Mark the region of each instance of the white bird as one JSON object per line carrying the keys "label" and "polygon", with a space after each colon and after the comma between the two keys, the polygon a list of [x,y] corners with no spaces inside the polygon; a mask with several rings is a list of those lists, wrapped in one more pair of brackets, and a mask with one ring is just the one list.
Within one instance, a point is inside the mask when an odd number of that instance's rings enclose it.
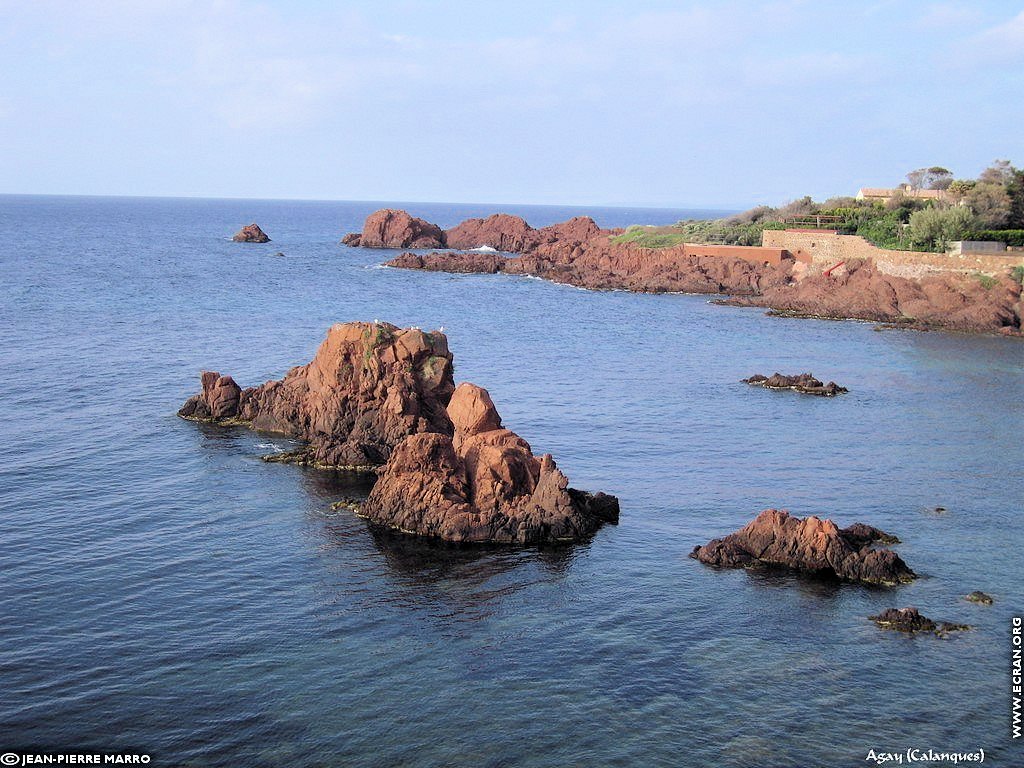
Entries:
{"label": "white bird", "polygon": [[439,329],[440,332],[444,332],[445,328],[442,324]]}

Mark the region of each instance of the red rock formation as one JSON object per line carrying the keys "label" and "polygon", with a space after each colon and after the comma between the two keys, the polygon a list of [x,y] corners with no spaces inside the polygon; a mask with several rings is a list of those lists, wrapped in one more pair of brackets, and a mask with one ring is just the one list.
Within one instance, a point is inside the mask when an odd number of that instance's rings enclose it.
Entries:
{"label": "red rock formation", "polygon": [[535,230],[520,217],[507,214],[495,214],[486,218],[467,219],[457,226],[445,232],[446,247],[463,250],[470,250],[484,246],[507,252],[520,252],[526,249]]}
{"label": "red rock formation", "polygon": [[[844,272],[795,279],[794,261],[768,265],[743,259],[690,253],[684,246],[655,249],[610,242],[617,230],[602,230],[587,216],[535,230],[519,217],[498,214],[484,219],[471,219],[447,231],[448,246],[455,248],[471,248],[483,245],[522,254],[516,257],[477,253],[405,254],[389,262],[389,266],[439,271],[526,274],[590,289],[620,289],[645,292],[671,292],[729,294],[720,304],[770,307],[776,312],[801,316],[866,319],[905,326],[1020,335],[1021,331],[1022,296],[1020,283],[1006,274],[992,286],[971,276],[947,273],[916,280],[883,274],[870,262],[848,262]],[[442,247],[435,235],[427,244],[407,247]],[[376,244],[380,236],[369,242],[364,228],[362,245]],[[409,215],[395,211],[374,213],[366,223],[383,213]]]}
{"label": "red rock formation", "polygon": [[501,420],[486,390],[466,382],[455,389],[447,410],[454,428],[454,437],[438,434],[422,434],[410,436],[396,448],[360,512],[372,522],[409,533],[456,542],[490,542],[524,544],[580,540],[596,530],[604,522],[618,522],[618,499],[601,493],[594,495],[568,488],[568,481],[550,456],[534,457],[527,441],[501,426]]}
{"label": "red rock formation", "polygon": [[239,392],[231,378],[203,373],[203,392],[189,400],[178,414],[188,418],[208,418],[249,424],[253,429],[283,434],[309,442],[309,448],[296,457],[299,462],[323,466],[365,466],[383,463],[403,438],[421,432],[451,433],[452,428],[445,409],[453,392],[452,357],[443,333],[398,328],[389,323],[354,323],[332,325],[311,363],[291,369],[283,379]]}
{"label": "red rock formation", "polygon": [[988,287],[974,276],[951,273],[936,274],[917,280],[885,274],[870,261],[848,263],[844,274],[810,276],[798,282],[788,282],[766,287],[761,295],[731,299],[725,303],[743,306],[761,306],[792,315],[833,318],[855,318],[920,327],[931,327],[967,331],[1019,331],[1021,326],[1021,284],[1006,274]]}
{"label": "red rock formation", "polygon": [[741,382],[770,389],[791,389],[800,393],[829,397],[833,397],[839,394],[847,393],[848,389],[840,386],[830,380],[826,385],[809,373],[805,373],[793,376],[782,375],[776,372],[770,377],[760,374],[756,374],[746,379],[741,380]]}
{"label": "red rock formation", "polygon": [[888,534],[861,524],[841,531],[832,521],[811,516],[801,519],[790,516],[786,511],[768,509],[739,531],[694,549],[691,556],[706,564],[728,567],[748,567],[756,565],[773,565],[865,583],[896,584],[912,581],[917,576],[897,554],[888,549],[872,547],[870,543],[883,540]]}
{"label": "red rock formation", "polygon": [[341,243],[348,246],[357,247],[361,245],[361,233],[348,233],[341,239]]}
{"label": "red rock formation", "polygon": [[506,258],[496,254],[484,252],[461,253],[455,252],[446,252],[422,254],[407,252],[387,262],[386,266],[408,269],[457,273],[477,273],[492,274],[501,271],[506,262]]}
{"label": "red rock formation", "polygon": [[240,242],[263,243],[270,242],[270,238],[265,234],[257,224],[253,223],[243,227],[240,231],[233,236],[232,240],[235,242]]}
{"label": "red rock formation", "polygon": [[363,247],[386,248],[439,248],[445,245],[444,232],[437,226],[415,217],[402,210],[383,209],[375,212],[366,218],[358,244]]}
{"label": "red rock formation", "polygon": [[221,376],[218,372],[202,371],[201,376],[202,389],[200,393],[189,398],[179,411],[179,416],[196,420],[223,421],[237,417],[241,393],[241,389],[230,376]]}

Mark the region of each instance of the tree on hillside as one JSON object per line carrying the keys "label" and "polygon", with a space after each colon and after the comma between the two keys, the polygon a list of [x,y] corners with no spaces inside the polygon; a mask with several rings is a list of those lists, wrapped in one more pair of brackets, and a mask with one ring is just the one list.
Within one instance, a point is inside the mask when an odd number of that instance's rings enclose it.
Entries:
{"label": "tree on hillside", "polygon": [[1011,200],[1010,211],[1006,227],[1020,229],[1024,229],[1024,170],[1015,170],[1013,178],[1005,188]]}
{"label": "tree on hillside", "polygon": [[998,229],[1006,226],[1010,217],[1012,200],[1004,185],[993,183],[978,183],[964,198],[967,205],[972,210],[981,226],[990,229]]}
{"label": "tree on hillside", "polygon": [[977,184],[976,180],[959,179],[952,181],[947,190],[950,194],[952,196],[956,198],[962,198],[968,194]]}
{"label": "tree on hillside", "polygon": [[934,166],[929,168],[923,168],[912,171],[907,174],[908,181],[913,189],[946,189],[953,180],[953,176],[952,172],[945,168],[938,166]]}
{"label": "tree on hillside", "polygon": [[1005,186],[1012,182],[1017,169],[1014,168],[1008,160],[996,160],[978,176],[978,184],[994,184]]}

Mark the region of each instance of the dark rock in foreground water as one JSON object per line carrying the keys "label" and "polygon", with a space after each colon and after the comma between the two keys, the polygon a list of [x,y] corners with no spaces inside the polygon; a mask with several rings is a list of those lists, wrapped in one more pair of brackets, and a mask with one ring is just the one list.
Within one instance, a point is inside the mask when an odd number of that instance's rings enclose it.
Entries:
{"label": "dark rock in foreground water", "polygon": [[923,632],[933,632],[941,636],[956,631],[964,631],[972,629],[969,625],[941,622],[937,623],[929,618],[920,614],[917,608],[910,607],[900,609],[894,608],[887,609],[880,614],[868,617],[882,628],[908,633]]}
{"label": "dark rock in foreground water", "polygon": [[769,389],[790,389],[801,393],[821,396],[832,397],[838,394],[847,393],[848,389],[842,387],[831,381],[825,384],[809,373],[804,373],[792,376],[783,375],[776,372],[771,377],[760,374],[756,374],[746,379],[740,380],[744,383],[760,386]]}
{"label": "dark rock in foreground water", "polygon": [[872,546],[877,542],[893,542],[895,538],[871,526],[857,524],[846,529],[839,529],[833,521],[812,516],[803,519],[792,517],[787,511],[768,509],[743,528],[721,539],[714,539],[706,545],[695,547],[690,556],[705,564],[727,567],[776,566],[858,582],[893,585],[912,581],[917,576],[897,554],[890,550]]}
{"label": "dark rock in foreground water", "polygon": [[965,596],[965,600],[975,603],[986,605],[992,605],[994,601],[992,597],[981,591],[973,591]]}
{"label": "dark rock in foreground water", "polygon": [[359,514],[378,524],[407,533],[455,542],[493,542],[525,545],[582,540],[606,522],[618,523],[619,501],[613,496],[589,493],[572,489],[550,455],[534,456],[528,443],[515,433],[502,427],[500,418],[486,390],[466,382],[457,388],[447,409],[454,427],[454,435],[420,434],[408,438],[395,449]]}
{"label": "dark rock in foreground water", "polygon": [[233,236],[232,241],[237,242],[264,243],[270,242],[270,238],[265,234],[257,224],[253,223],[243,227],[240,231]]}

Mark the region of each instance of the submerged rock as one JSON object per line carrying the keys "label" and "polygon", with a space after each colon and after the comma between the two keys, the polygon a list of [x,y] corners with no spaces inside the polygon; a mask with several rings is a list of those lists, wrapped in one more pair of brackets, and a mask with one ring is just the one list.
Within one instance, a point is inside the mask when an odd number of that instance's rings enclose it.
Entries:
{"label": "submerged rock", "polygon": [[267,459],[319,466],[364,468],[385,462],[396,445],[407,436],[422,432],[451,433],[452,427],[445,410],[454,388],[452,362],[445,335],[437,331],[427,333],[415,328],[402,329],[387,323],[355,323],[333,325],[311,363],[291,369],[283,379],[241,391],[231,378],[208,372],[202,375],[203,392],[189,399],[179,412],[182,417],[247,424],[257,430],[278,433],[308,442],[308,447],[289,454],[273,454]]}
{"label": "submerged rock", "polygon": [[592,494],[572,489],[550,455],[534,456],[527,441],[505,428],[486,390],[465,382],[456,389],[447,408],[454,430],[453,436],[435,433],[414,435],[401,442],[380,472],[377,482],[359,513],[375,523],[407,533],[455,542],[491,542],[523,545],[582,540],[606,522],[618,523],[619,500],[603,493]]}
{"label": "submerged rock", "polygon": [[973,591],[965,596],[965,599],[971,602],[986,605],[992,605],[994,601],[992,597],[981,591]]}
{"label": "submerged rock", "polygon": [[922,632],[933,632],[941,636],[956,631],[964,631],[972,629],[969,625],[941,622],[937,623],[931,619],[920,614],[917,608],[909,607],[900,609],[894,608],[888,608],[878,615],[868,617],[879,626],[885,629],[909,633]]}
{"label": "submerged rock", "polygon": [[830,380],[826,385],[809,373],[790,376],[780,374],[776,372],[771,377],[760,374],[756,374],[746,379],[742,379],[741,382],[770,389],[790,389],[802,393],[820,396],[833,397],[838,394],[847,393],[848,389],[840,386]]}
{"label": "submerged rock", "polygon": [[264,243],[270,242],[270,238],[266,235],[256,223],[252,223],[243,227],[240,231],[233,236],[232,241],[237,242]]}
{"label": "submerged rock", "polygon": [[833,521],[812,516],[802,519],[794,517],[784,510],[769,509],[764,511],[742,529],[721,539],[714,539],[706,545],[695,547],[690,556],[705,564],[727,567],[749,567],[759,565],[779,566],[816,574],[833,576],[850,581],[891,585],[908,582],[916,578],[915,574],[897,554],[887,548],[874,548],[873,543],[896,540],[880,530],[863,524],[857,524],[846,529],[839,529]]}

